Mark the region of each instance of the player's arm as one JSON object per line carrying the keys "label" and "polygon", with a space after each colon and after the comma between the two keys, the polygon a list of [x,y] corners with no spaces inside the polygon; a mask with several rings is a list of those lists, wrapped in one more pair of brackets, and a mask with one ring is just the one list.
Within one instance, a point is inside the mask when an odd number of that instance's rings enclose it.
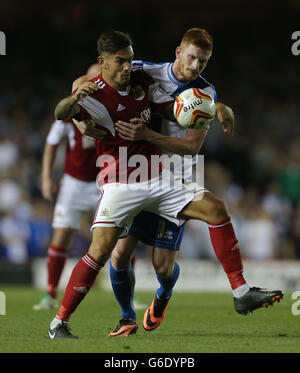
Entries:
{"label": "player's arm", "polygon": [[55,109],[55,115],[56,119],[61,120],[66,120],[70,118],[74,117],[80,112],[80,108],[77,103],[82,99],[87,96],[99,89],[98,85],[95,82],[85,81],[77,86],[73,84],[73,88],[77,89],[74,94],[63,99],[58,103]]}
{"label": "player's arm", "polygon": [[95,123],[92,119],[88,119],[83,121],[79,121],[74,118],[73,117],[73,122],[81,133],[84,136],[91,140],[103,139],[102,138],[108,133],[104,131],[103,131],[98,128],[97,128]]}
{"label": "player's arm", "polygon": [[215,103],[217,116],[223,128],[224,132],[228,134],[233,135],[234,131],[234,114],[232,109],[221,102],[217,102]]}
{"label": "player's arm", "polygon": [[160,107],[159,109],[157,108],[156,107],[156,111],[163,115],[166,118],[174,122],[176,122],[176,119],[174,115],[174,101],[172,101],[172,102],[165,106]]}
{"label": "player's arm", "polygon": [[198,154],[203,144],[208,131],[206,129],[194,130],[187,130],[186,135],[184,138],[171,137],[163,135],[150,129],[149,128],[149,132],[145,140],[154,144],[158,146],[166,151],[181,155],[191,155],[193,156]]}
{"label": "player's arm", "polygon": [[44,198],[50,201],[53,201],[56,193],[57,191],[57,186],[53,180],[52,177],[52,171],[54,163],[56,158],[57,150],[57,146],[46,143],[44,149],[42,161],[41,180],[41,191]]}
{"label": "player's arm", "polygon": [[41,191],[44,198],[50,201],[53,201],[57,190],[57,186],[52,178],[52,172],[54,163],[56,158],[57,150],[58,146],[67,135],[69,130],[69,128],[66,123],[56,120],[51,126],[50,130],[47,136],[46,143],[44,148],[42,160],[41,179]]}
{"label": "player's arm", "polygon": [[202,146],[208,131],[206,129],[194,130],[187,130],[185,138],[170,137],[157,132],[150,129],[143,120],[135,118],[128,123],[121,121],[115,122],[115,127],[122,139],[129,141],[139,141],[143,140],[154,144],[167,151],[181,155],[194,155],[198,154]]}
{"label": "player's arm", "polygon": [[[96,128],[95,122],[91,119],[87,119],[82,121],[80,121],[75,118],[73,118],[73,122],[81,133],[84,136],[92,140],[100,139],[103,138],[106,133],[105,131],[101,131],[100,129]],[[100,73],[98,71],[97,74],[95,73],[84,75],[80,77],[73,82],[72,88],[72,92],[74,92],[85,83]],[[98,85],[97,88],[98,90]]]}

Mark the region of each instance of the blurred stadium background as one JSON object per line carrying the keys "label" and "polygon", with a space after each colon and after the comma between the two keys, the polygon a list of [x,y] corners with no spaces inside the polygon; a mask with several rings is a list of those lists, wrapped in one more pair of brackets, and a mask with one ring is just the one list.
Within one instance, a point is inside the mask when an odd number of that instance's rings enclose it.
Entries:
{"label": "blurred stadium background", "polygon": [[[202,151],[205,156],[205,180],[208,188],[226,201],[234,223],[244,259],[246,278],[251,278],[251,284],[262,285],[265,279],[279,279],[282,287],[292,290],[300,289],[300,116],[299,57],[291,53],[291,33],[300,28],[300,2],[296,0],[243,2],[235,0],[186,3],[173,0],[142,2],[136,0],[124,1],[49,2],[44,4],[32,1],[0,0],[0,29],[6,34],[7,56],[0,56],[0,285],[11,283],[44,286],[45,259],[52,232],[51,224],[53,205],[43,199],[40,192],[40,179],[41,159],[46,136],[53,119],[54,108],[58,100],[69,94],[72,80],[85,73],[88,66],[96,61],[96,40],[102,31],[113,28],[129,32],[134,39],[136,59],[158,62],[173,60],[175,48],[186,29],[197,26],[205,28],[214,36],[215,44],[213,55],[203,75],[209,81],[215,85],[219,100],[233,108],[236,118],[236,130],[233,138],[224,135],[218,123],[214,122]],[[188,222],[179,259],[186,261],[186,266],[182,266],[181,287],[185,284],[190,289],[212,290],[229,289],[228,283],[216,259],[210,244],[206,225],[198,222]],[[149,249],[141,245],[137,251],[137,287],[143,287],[152,276]],[[89,215],[73,240],[70,256],[75,260],[85,252],[90,244]],[[55,178],[59,182],[64,162],[64,147],[61,147],[55,166]],[[195,281],[191,273],[200,277]],[[73,267],[72,259],[67,270]]]}

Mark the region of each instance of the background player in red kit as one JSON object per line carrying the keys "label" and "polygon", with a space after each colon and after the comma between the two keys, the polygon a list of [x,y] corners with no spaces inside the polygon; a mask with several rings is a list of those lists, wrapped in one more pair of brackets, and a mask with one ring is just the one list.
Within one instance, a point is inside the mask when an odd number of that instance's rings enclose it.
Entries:
{"label": "background player in red kit", "polygon": [[[104,266],[120,235],[130,227],[133,219],[140,211],[147,209],[179,224],[181,219],[193,218],[202,220],[221,228],[226,225],[225,229],[217,229],[215,239],[224,250],[229,250],[237,244],[233,229],[224,204],[211,194],[203,196],[205,188],[195,183],[189,188],[180,180],[181,190],[172,188],[164,189],[159,186],[171,175],[166,170],[157,170],[157,175],[151,172],[152,155],[160,155],[160,151],[156,146],[144,141],[130,142],[121,139],[115,131],[114,123],[120,120],[128,123],[134,118],[140,118],[148,122],[150,118],[150,102],[157,104],[169,104],[167,109],[173,111],[170,99],[144,71],[131,71],[131,62],[133,57],[132,42],[127,35],[115,31],[110,33],[102,34],[99,40],[99,62],[102,67],[102,73],[91,82],[84,83],[75,94],[61,101],[56,108],[56,116],[61,120],[82,113],[84,119],[88,113],[93,120],[107,130],[107,135],[97,142],[98,155],[107,155],[107,161],[100,165],[101,173],[98,179],[103,191],[97,209],[93,226],[93,239],[87,254],[79,261],[73,270],[60,307],[50,326],[47,336],[52,339],[57,338],[74,338],[69,329],[68,321],[93,284],[100,269]],[[127,159],[138,154],[148,161],[144,177],[130,183],[130,178],[138,169],[133,164],[125,167],[119,150],[122,146],[126,149]],[[282,296],[281,291],[269,292],[269,296]],[[137,323],[131,330],[136,331]]]}
{"label": "background player in red kit", "polygon": [[[47,294],[43,296],[39,303],[33,306],[34,310],[57,308],[57,288],[69,251],[69,247],[75,231],[79,229],[82,216],[85,211],[94,211],[99,197],[99,192],[96,186],[95,180],[99,171],[96,166],[96,144],[94,139],[89,139],[81,134],[81,133],[71,120],[67,121],[56,120],[52,125],[49,132],[44,149],[41,176],[41,185],[43,197],[50,201],[55,201],[57,193],[57,186],[52,177],[52,171],[56,156],[58,146],[62,141],[67,140],[64,171],[55,205],[53,220],[52,224],[54,231],[47,255],[47,263],[48,283]],[[99,64],[94,64],[87,71],[88,76],[99,72]]]}

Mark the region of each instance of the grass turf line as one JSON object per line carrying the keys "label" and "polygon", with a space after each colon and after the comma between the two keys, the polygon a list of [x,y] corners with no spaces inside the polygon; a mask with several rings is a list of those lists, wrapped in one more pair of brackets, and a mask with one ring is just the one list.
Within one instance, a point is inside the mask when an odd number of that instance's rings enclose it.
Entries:
{"label": "grass turf line", "polygon": [[[107,336],[116,325],[120,317],[119,307],[111,292],[93,288],[71,318],[70,323],[73,334],[79,336],[79,340],[50,340],[45,337],[50,322],[55,315],[55,310],[33,311],[32,307],[44,293],[30,287],[7,287],[2,286],[0,290],[5,292],[6,298],[6,316],[0,315],[0,353],[131,353],[300,353],[300,316],[294,316],[291,311],[292,303],[291,296],[287,293],[280,303],[266,309],[260,309],[247,316],[241,316],[234,311],[232,295],[228,293],[182,293],[174,291],[164,321],[160,327],[151,332],[146,332],[143,328],[142,323],[144,311],[137,310],[139,328],[136,335],[125,338],[112,338]],[[139,300],[149,305],[154,297],[154,292],[137,292]],[[59,292],[59,302],[64,294]]]}

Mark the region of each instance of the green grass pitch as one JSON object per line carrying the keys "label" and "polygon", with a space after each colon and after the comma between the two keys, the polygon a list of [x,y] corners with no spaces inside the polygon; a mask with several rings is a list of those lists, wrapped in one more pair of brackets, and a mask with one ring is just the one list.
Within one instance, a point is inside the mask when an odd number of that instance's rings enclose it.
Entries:
{"label": "green grass pitch", "polygon": [[[55,310],[37,311],[32,311],[32,305],[39,300],[44,292],[28,287],[0,287],[6,296],[6,315],[0,315],[0,353],[7,353],[149,353],[300,353],[300,316],[293,315],[291,310],[293,301],[290,294],[286,294],[280,303],[266,309],[260,309],[246,316],[238,315],[234,310],[232,297],[231,293],[182,293],[174,291],[165,319],[159,328],[151,332],[146,332],[142,327],[143,310],[137,312],[139,327],[137,335],[124,338],[112,338],[107,336],[115,326],[120,317],[120,312],[112,292],[93,288],[71,318],[70,323],[73,334],[79,336],[79,340],[50,340],[45,337],[50,322],[55,315]],[[155,291],[151,293],[137,292],[139,299],[147,304],[151,303]],[[59,292],[59,301],[64,293]]]}

